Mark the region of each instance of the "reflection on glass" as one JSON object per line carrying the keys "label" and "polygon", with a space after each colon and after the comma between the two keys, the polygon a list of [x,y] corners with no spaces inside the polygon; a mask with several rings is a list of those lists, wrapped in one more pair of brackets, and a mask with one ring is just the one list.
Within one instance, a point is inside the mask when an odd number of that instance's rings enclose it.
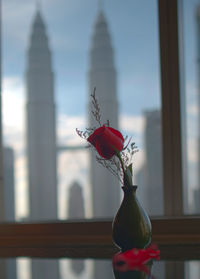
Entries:
{"label": "reflection on glass", "polygon": [[132,279],[130,278],[135,279],[146,279],[151,278],[151,275],[150,274],[146,274],[143,270],[143,273],[142,271],[132,270],[133,271],[120,272],[116,270],[113,270],[115,278],[116,279]]}
{"label": "reflection on glass", "polygon": [[31,279],[31,271],[30,273],[31,267],[31,263],[30,259],[26,258],[19,258],[21,259],[17,259],[17,279],[19,278],[22,279]]}
{"label": "reflection on glass", "polygon": [[[100,8],[95,1],[89,1],[83,5],[80,0],[70,4],[67,2],[63,4],[45,2],[37,7],[31,2],[3,1],[3,109],[3,133],[4,145],[11,151],[4,154],[4,166],[5,174],[9,173],[10,180],[5,180],[5,187],[14,201],[11,208],[6,192],[5,199],[9,209],[6,220],[40,220],[113,216],[120,202],[121,189],[114,177],[110,173],[96,174],[96,166],[90,174],[90,156],[83,143],[75,133],[75,127],[83,128],[87,126],[89,96],[95,85],[97,89],[97,96],[102,107],[102,115],[105,120],[110,119],[110,126],[118,126],[124,135],[131,136],[140,150],[134,159],[134,184],[138,184],[138,195],[149,214],[158,215],[163,214],[162,187],[161,117],[160,108],[159,61],[158,40],[157,1],[127,1],[126,5],[119,0],[114,4],[106,0]],[[79,197],[71,194],[71,188],[75,183],[81,187]],[[80,199],[84,202],[74,213],[70,213],[71,204],[77,204]],[[9,11],[16,11],[15,16]]]}
{"label": "reflection on glass", "polygon": [[12,258],[7,258],[5,259],[0,259],[0,276],[1,278],[10,279],[17,279],[17,270],[16,259]]}
{"label": "reflection on glass", "polygon": [[[124,272],[114,269],[113,270],[112,260],[110,259],[60,259],[58,262],[58,275],[53,279],[64,279],[68,278],[77,279],[90,279],[107,278],[111,279],[120,278],[145,278],[146,274],[144,271],[138,270],[132,270],[131,273]],[[171,261],[169,260],[165,261],[155,261],[148,267],[151,271],[151,278],[157,279],[174,278],[188,279],[199,278],[199,274],[200,270],[199,265],[199,260],[191,261]],[[5,258],[7,259],[0,259],[0,277],[6,279],[32,279],[31,270],[31,265],[32,259],[28,258],[21,258],[11,259]],[[38,259],[42,271],[43,270],[47,262],[53,266],[58,261],[53,259]],[[13,259],[17,263],[16,267],[7,265],[4,263],[8,262],[12,263]],[[81,260],[83,264],[81,268],[74,270],[74,266],[78,266]],[[94,265],[101,267],[106,266],[106,268],[99,268],[97,273],[95,272]],[[48,277],[43,277],[43,279],[50,278]],[[134,277],[133,275],[137,276],[141,277]],[[109,276],[105,275],[109,273]],[[132,277],[129,277],[130,273]]]}
{"label": "reflection on glass", "polygon": [[[84,279],[91,278],[95,278],[93,270],[94,262],[93,260],[87,260],[83,259],[81,260],[83,264],[84,268],[78,271],[77,273],[77,268],[75,271],[73,267],[78,265],[80,263],[80,259],[70,259],[72,260],[67,259],[63,259],[59,261],[60,265],[60,279],[69,278],[77,279],[80,278]],[[111,262],[109,261],[108,261],[106,262]]]}
{"label": "reflection on glass", "polygon": [[[199,278],[199,260],[193,261],[155,261],[147,268],[151,270],[151,276],[147,277],[145,272],[140,270],[132,270],[129,272],[125,271],[125,272],[114,269],[113,268],[111,259],[81,259],[81,261],[83,262],[84,268],[78,271],[80,272],[75,271],[72,267],[80,263],[80,259],[61,259],[60,258],[58,268],[59,266],[59,274],[53,279],[64,279],[68,278],[77,279],[90,279],[107,278],[111,279],[120,278],[131,278],[129,279],[138,278],[149,278],[160,279],[175,278],[188,279]],[[3,267],[5,262],[3,259],[0,259],[0,274],[1,278],[10,279],[14,278],[19,279],[31,279],[31,263],[32,259],[28,258],[16,258],[17,266],[17,270],[11,268],[8,270],[7,268],[6,276],[3,276],[5,271]],[[41,271],[45,266],[47,261],[54,266],[57,260],[51,259],[38,259],[39,265],[40,263]],[[98,273],[95,273],[94,266],[96,265],[100,267],[106,266],[106,269],[98,269]],[[6,259],[6,261],[11,261],[11,259]],[[46,279],[50,277],[42,277]],[[105,277],[107,273],[109,276]]]}
{"label": "reflection on glass", "polygon": [[128,264],[125,262],[121,260],[119,260],[113,264],[113,272],[116,279],[135,278],[147,278],[151,277],[151,274],[152,262],[145,264],[139,261],[133,264]]}
{"label": "reflection on glass", "polygon": [[122,272],[123,271],[119,271],[115,269],[113,269],[113,271],[115,279],[148,279],[152,278],[156,279],[156,277],[151,275],[151,271],[152,267],[150,266],[146,266],[146,270],[144,271],[136,270],[138,269]]}
{"label": "reflection on glass", "polygon": [[151,272],[154,261],[158,260],[159,262],[160,258],[160,250],[154,245],[152,245],[144,249],[140,249],[134,248],[130,250],[122,252],[117,253],[113,256],[112,260],[113,264],[113,271],[116,279],[135,278],[151,278]]}
{"label": "reflection on glass", "polygon": [[185,264],[186,266],[186,277],[185,279],[195,278],[199,278],[200,274],[200,262],[198,261],[192,261],[190,262],[189,262]]}

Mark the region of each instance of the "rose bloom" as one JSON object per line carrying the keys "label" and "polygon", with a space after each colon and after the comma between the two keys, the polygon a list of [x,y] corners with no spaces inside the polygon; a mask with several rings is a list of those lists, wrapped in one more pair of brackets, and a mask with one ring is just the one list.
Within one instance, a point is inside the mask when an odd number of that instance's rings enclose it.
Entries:
{"label": "rose bloom", "polygon": [[109,159],[116,154],[116,150],[120,152],[123,148],[124,143],[124,139],[121,133],[117,130],[111,127],[108,127],[104,125],[95,130],[88,138],[87,140],[95,147],[100,156],[106,159]]}

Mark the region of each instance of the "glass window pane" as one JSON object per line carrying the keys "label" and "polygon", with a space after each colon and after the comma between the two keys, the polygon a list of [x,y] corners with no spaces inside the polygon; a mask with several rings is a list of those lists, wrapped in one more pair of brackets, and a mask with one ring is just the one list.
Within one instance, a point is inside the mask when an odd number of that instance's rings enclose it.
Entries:
{"label": "glass window pane", "polygon": [[3,129],[4,151],[5,193],[7,220],[40,220],[101,217],[113,217],[119,206],[122,194],[118,180],[102,166],[96,166],[96,160],[92,159],[90,152],[84,147],[87,143],[76,134],[76,128],[83,130],[92,124],[89,114],[89,99],[94,87],[102,112],[102,122],[110,119],[110,125],[118,129],[125,135],[131,137],[140,150],[133,158],[133,183],[138,185],[138,197],[147,212],[152,215],[163,215],[162,180],[161,103],[160,98],[160,76],[157,1],[127,1],[125,5],[120,1],[85,1],[62,1],[54,2],[44,1],[37,5],[29,1],[3,0],[3,75],[2,79],[3,89]]}
{"label": "glass window pane", "polygon": [[200,90],[199,92],[200,85],[199,73],[200,37],[200,1],[196,0],[189,1],[183,0],[182,5],[181,25],[183,32],[183,39],[181,45],[182,51],[183,49],[181,60],[182,61],[184,60],[184,68],[182,63],[181,66],[181,73],[184,78],[182,81],[181,104],[182,104],[182,126],[183,134],[182,132],[183,148],[183,158],[184,206],[184,212],[187,214],[200,214],[199,197],[200,197],[199,170],[199,123],[199,96]]}

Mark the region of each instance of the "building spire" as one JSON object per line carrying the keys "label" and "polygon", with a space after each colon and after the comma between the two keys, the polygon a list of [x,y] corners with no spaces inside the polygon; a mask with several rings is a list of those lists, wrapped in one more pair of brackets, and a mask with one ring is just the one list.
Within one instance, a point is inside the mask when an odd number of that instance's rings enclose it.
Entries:
{"label": "building spire", "polygon": [[41,11],[41,0],[36,0],[36,11],[39,12]]}
{"label": "building spire", "polygon": [[98,10],[100,13],[103,9],[103,0],[98,0]]}

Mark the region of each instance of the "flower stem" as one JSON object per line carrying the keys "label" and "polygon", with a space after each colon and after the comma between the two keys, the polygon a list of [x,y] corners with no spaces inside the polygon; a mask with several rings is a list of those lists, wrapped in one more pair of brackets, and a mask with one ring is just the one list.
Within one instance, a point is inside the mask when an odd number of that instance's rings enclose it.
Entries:
{"label": "flower stem", "polygon": [[131,178],[129,174],[130,173],[126,173],[130,170],[127,168],[126,170],[123,162],[123,161],[120,155],[120,152],[118,151],[116,151],[116,155],[118,158],[120,162],[124,177],[123,178],[124,187],[127,187],[132,185],[132,176],[131,174]]}
{"label": "flower stem", "polygon": [[123,172],[124,174],[125,172],[124,164],[119,152],[117,151],[116,150],[116,155],[118,158],[120,162]]}

